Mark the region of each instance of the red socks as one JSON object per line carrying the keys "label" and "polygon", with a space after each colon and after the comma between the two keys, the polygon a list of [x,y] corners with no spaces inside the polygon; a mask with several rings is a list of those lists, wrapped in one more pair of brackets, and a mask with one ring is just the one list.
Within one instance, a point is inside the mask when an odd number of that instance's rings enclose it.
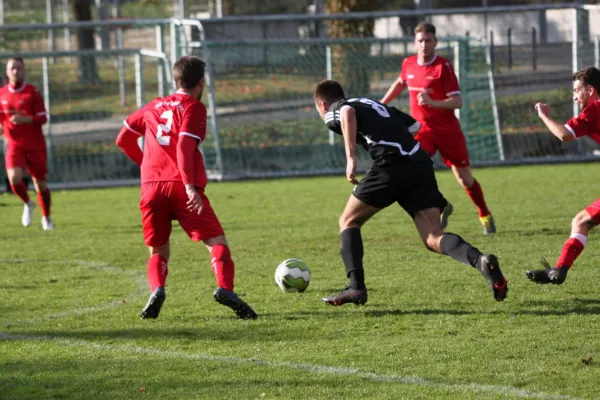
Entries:
{"label": "red socks", "polygon": [[168,273],[168,267],[166,259],[160,255],[154,255],[149,258],[147,265],[147,276],[150,287],[152,292],[159,286],[165,287],[166,280]]}
{"label": "red socks", "polygon": [[30,200],[25,183],[22,181],[16,185],[10,184],[12,190],[14,194],[20,198],[23,202],[24,203],[28,203]]}
{"label": "red socks", "polygon": [[576,234],[571,237],[565,242],[559,258],[557,262],[555,267],[559,267],[564,266],[570,268],[576,259],[582,252],[587,241],[587,237],[581,234]]}
{"label": "red socks", "polygon": [[44,217],[48,217],[50,214],[51,195],[49,189],[45,189],[45,190],[41,192],[37,192],[37,195],[38,201],[40,205],[42,214]]}
{"label": "red socks", "polygon": [[211,263],[213,271],[215,275],[218,286],[230,291],[233,291],[234,285],[234,276],[235,266],[231,256],[230,251],[227,245],[218,244],[213,247],[211,253]]}
{"label": "red socks", "polygon": [[469,188],[465,188],[468,195],[471,199],[473,203],[477,206],[479,215],[481,217],[487,216],[491,214],[487,206],[485,201],[483,192],[481,187],[477,180],[474,179],[473,185]]}

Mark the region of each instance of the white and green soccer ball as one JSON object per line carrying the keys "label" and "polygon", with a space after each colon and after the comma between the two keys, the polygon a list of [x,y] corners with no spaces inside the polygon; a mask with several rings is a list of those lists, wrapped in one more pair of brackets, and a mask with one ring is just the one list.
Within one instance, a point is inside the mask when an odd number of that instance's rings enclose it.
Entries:
{"label": "white and green soccer ball", "polygon": [[310,269],[306,263],[301,260],[290,258],[292,259],[287,259],[280,263],[276,269],[275,276],[275,281],[281,290],[286,293],[297,292],[304,292],[310,283],[311,277]]}

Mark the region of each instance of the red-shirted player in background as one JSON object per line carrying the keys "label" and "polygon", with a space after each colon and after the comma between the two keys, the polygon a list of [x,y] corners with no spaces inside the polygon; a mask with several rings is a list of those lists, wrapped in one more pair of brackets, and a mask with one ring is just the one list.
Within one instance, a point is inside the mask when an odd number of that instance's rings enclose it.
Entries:
{"label": "red-shirted player in background", "polygon": [[23,59],[19,57],[13,57],[8,60],[6,71],[9,82],[0,89],[0,118],[6,143],[5,164],[12,191],[25,203],[22,218],[22,224],[26,227],[30,225],[35,204],[29,197],[23,178],[25,168],[32,177],[37,194],[38,201],[42,210],[42,226],[44,230],[53,230],[54,226],[50,218],[51,195],[46,182],[47,168],[47,159],[46,144],[42,129],[42,125],[47,122],[47,114],[41,94],[34,86],[25,82],[25,67]]}
{"label": "red-shirted player in background", "polygon": [[[600,144],[600,70],[594,67],[589,67],[573,74],[573,99],[582,109],[580,115],[571,119],[564,125],[556,121],[549,116],[550,109],[547,104],[537,103],[535,107],[540,118],[555,137],[564,142],[571,141],[584,136],[588,136]],[[564,244],[559,258],[552,269],[545,259],[541,259],[545,270],[531,270],[526,272],[526,276],[531,280],[540,284],[562,284],[565,280],[569,269],[583,250],[588,238],[589,231],[600,223],[600,197],[574,217],[571,223],[571,236]]]}
{"label": "red-shirted player in background", "polygon": [[[170,249],[169,239],[172,228],[172,220],[177,220],[183,229],[193,241],[203,241],[211,256],[211,262],[218,286],[214,293],[214,298],[218,303],[232,308],[238,317],[244,319],[256,318],[257,314],[234,293],[234,265],[223,229],[204,191],[207,181],[203,158],[197,146],[204,140],[206,133],[206,108],[200,100],[204,86],[205,63],[196,57],[183,56],[175,64],[172,72],[178,89],[175,94],[154,100],[127,118],[116,142],[128,156],[141,167],[141,208],[144,239],[151,253],[147,265],[147,275],[152,294],[140,315],[142,319],[157,318],[165,298],[165,283],[167,278]],[[137,143],[137,138],[144,136],[144,148],[143,153]]]}
{"label": "red-shirted player in background", "polygon": [[[477,208],[484,235],[496,232],[494,220],[486,204],[481,186],[472,174],[466,142],[458,120],[454,113],[454,109],[460,109],[463,104],[457,79],[450,62],[436,54],[435,49],[437,42],[435,26],[429,23],[419,23],[415,29],[415,43],[418,55],[407,57],[403,62],[400,75],[387,92],[380,102],[387,104],[398,96],[407,86],[409,91],[411,115],[422,125],[416,136],[421,146],[431,157],[439,150],[444,163],[451,168],[458,181],[462,185]],[[450,202],[441,215],[442,228],[446,227],[450,214],[454,211]]]}

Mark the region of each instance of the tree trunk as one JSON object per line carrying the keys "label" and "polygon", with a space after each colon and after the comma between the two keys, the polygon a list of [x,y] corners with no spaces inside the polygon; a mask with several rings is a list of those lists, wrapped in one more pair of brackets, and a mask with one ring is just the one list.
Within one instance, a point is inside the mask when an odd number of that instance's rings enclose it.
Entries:
{"label": "tree trunk", "polygon": [[[91,84],[99,83],[98,71],[97,70],[96,60],[94,56],[81,56],[79,59],[79,79],[81,83]],[[76,21],[92,21],[92,0],[73,0],[73,16]],[[78,48],[81,50],[94,50],[95,48],[94,28],[82,28],[77,31]]]}
{"label": "tree trunk", "polygon": [[[332,44],[333,78],[341,83],[345,89],[346,97],[370,96],[370,71],[372,67],[369,62],[371,44],[357,43]],[[329,36],[334,39],[340,38],[372,37],[374,29],[374,18],[347,20],[326,20]],[[326,8],[328,13],[364,12],[377,10],[378,2],[370,0],[327,0]]]}

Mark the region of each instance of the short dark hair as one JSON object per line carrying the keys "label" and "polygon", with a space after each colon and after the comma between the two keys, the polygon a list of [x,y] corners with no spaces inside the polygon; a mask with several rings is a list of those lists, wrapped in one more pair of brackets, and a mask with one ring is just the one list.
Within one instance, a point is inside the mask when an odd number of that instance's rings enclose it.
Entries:
{"label": "short dark hair", "polygon": [[337,81],[329,80],[324,80],[319,83],[316,87],[314,93],[314,98],[322,101],[327,104],[332,104],[337,101],[345,99],[345,95],[341,85]]}
{"label": "short dark hair", "polygon": [[578,71],[573,74],[573,81],[579,80],[582,84],[591,86],[595,88],[596,92],[600,95],[600,70],[595,67],[589,67]]}
{"label": "short dark hair", "polygon": [[18,56],[12,56],[14,57],[10,57],[7,61],[7,65],[9,61],[17,61],[21,62],[25,67],[24,59],[22,57]]}
{"label": "short dark hair", "polygon": [[414,33],[416,37],[417,32],[418,33],[430,33],[434,35],[435,37],[436,33],[436,29],[434,25],[430,23],[424,22],[420,22],[415,28]]}
{"label": "short dark hair", "polygon": [[173,78],[178,89],[181,88],[187,89],[196,86],[204,78],[205,72],[205,62],[194,56],[182,56],[175,62],[173,69]]}

